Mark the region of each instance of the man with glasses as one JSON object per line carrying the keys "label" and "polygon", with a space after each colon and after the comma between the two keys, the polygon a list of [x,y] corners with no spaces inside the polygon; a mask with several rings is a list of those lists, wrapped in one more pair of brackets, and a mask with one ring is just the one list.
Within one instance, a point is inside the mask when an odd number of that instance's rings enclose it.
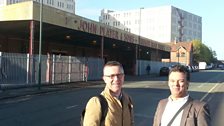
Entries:
{"label": "man with glasses", "polygon": [[115,61],[110,61],[105,64],[103,71],[103,79],[106,85],[104,89],[101,93],[102,97],[103,95],[106,100],[108,105],[107,113],[105,118],[102,122],[101,120],[102,114],[101,109],[101,105],[100,101],[98,97],[92,97],[88,102],[86,106],[86,110],[83,123],[84,123],[84,126],[133,126],[134,124],[133,105],[131,99],[131,97],[122,90],[122,88],[124,81],[124,71],[123,67],[119,62]]}

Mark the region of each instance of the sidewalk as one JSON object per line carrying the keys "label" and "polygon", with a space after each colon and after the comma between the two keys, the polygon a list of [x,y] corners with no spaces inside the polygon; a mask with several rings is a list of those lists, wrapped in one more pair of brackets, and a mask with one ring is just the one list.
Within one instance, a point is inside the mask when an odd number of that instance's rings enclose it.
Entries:
{"label": "sidewalk", "polygon": [[[61,84],[55,84],[41,85],[40,89],[39,90],[37,86],[32,86],[20,88],[15,88],[7,89],[0,90],[0,100],[11,98],[12,98],[29,95],[34,95],[41,94],[45,93],[54,92],[60,91],[73,89],[76,88],[84,88],[90,86],[104,84],[103,80],[99,80],[97,81],[93,81],[81,82],[77,82]],[[125,82],[130,81],[139,81],[148,80],[154,77],[152,76],[145,75],[141,76],[126,76],[125,78]]]}
{"label": "sidewalk", "polygon": [[6,88],[2,90],[0,90],[0,100],[11,98],[20,97],[20,96],[33,95],[41,94],[45,93],[54,92],[60,91],[73,89],[76,88],[84,88],[90,86],[96,85],[103,84],[103,81],[98,80],[100,81],[96,81],[80,82],[67,83],[61,84],[50,84],[46,85],[42,84],[39,90],[38,86],[31,86],[16,88],[10,88],[8,89]]}

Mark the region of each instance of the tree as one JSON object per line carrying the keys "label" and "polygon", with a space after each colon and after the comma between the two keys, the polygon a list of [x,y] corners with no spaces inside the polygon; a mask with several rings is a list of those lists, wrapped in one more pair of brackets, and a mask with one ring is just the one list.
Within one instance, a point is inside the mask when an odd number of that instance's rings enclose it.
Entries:
{"label": "tree", "polygon": [[205,62],[209,64],[217,60],[216,57],[216,52],[214,51],[210,48],[209,48],[204,44],[200,41],[198,40],[194,40],[192,41],[193,45],[193,62],[194,64],[198,64],[198,62]]}
{"label": "tree", "polygon": [[200,62],[201,58],[200,60],[201,57],[201,52],[200,54],[202,46],[201,42],[197,40],[194,40],[192,41],[193,45],[193,64],[197,64],[199,60]]}

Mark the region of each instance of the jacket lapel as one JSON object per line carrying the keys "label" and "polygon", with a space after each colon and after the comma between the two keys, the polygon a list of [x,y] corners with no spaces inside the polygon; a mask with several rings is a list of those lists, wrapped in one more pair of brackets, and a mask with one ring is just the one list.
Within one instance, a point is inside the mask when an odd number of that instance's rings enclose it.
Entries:
{"label": "jacket lapel", "polygon": [[189,102],[188,104],[184,109],[183,114],[181,120],[180,126],[185,126],[185,125],[187,118],[189,112],[191,108],[193,103],[193,99],[189,96],[188,100],[186,101]]}
{"label": "jacket lapel", "polygon": [[158,116],[158,121],[160,121],[160,122],[157,123],[161,124],[161,120],[162,116],[168,101],[168,99],[165,99],[160,102],[160,103],[158,115],[157,118]]}

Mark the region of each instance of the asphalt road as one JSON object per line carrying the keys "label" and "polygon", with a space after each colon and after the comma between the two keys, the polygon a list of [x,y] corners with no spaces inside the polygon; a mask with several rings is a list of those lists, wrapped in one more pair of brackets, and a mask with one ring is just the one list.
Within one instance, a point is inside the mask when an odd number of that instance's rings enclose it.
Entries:
{"label": "asphalt road", "polygon": [[[103,88],[104,85],[91,86],[93,87],[75,89],[62,91],[58,92],[52,92],[47,94],[37,95],[30,95],[22,97],[7,99],[0,101],[0,126],[79,126],[80,114],[86,103],[90,97],[99,94]],[[134,101],[135,122],[136,126],[151,126],[152,124],[153,117],[157,104],[160,99],[165,98],[169,95],[169,91],[167,85],[167,77],[160,77],[148,80],[134,81],[127,81],[124,86],[124,90],[132,96]],[[189,90],[190,95],[194,98],[205,101],[209,102],[212,117],[213,121],[213,126],[223,126],[220,124],[224,124],[223,120],[224,114],[224,75],[224,71],[218,70],[210,70],[208,71],[204,71],[193,73],[191,75],[191,82]]]}

